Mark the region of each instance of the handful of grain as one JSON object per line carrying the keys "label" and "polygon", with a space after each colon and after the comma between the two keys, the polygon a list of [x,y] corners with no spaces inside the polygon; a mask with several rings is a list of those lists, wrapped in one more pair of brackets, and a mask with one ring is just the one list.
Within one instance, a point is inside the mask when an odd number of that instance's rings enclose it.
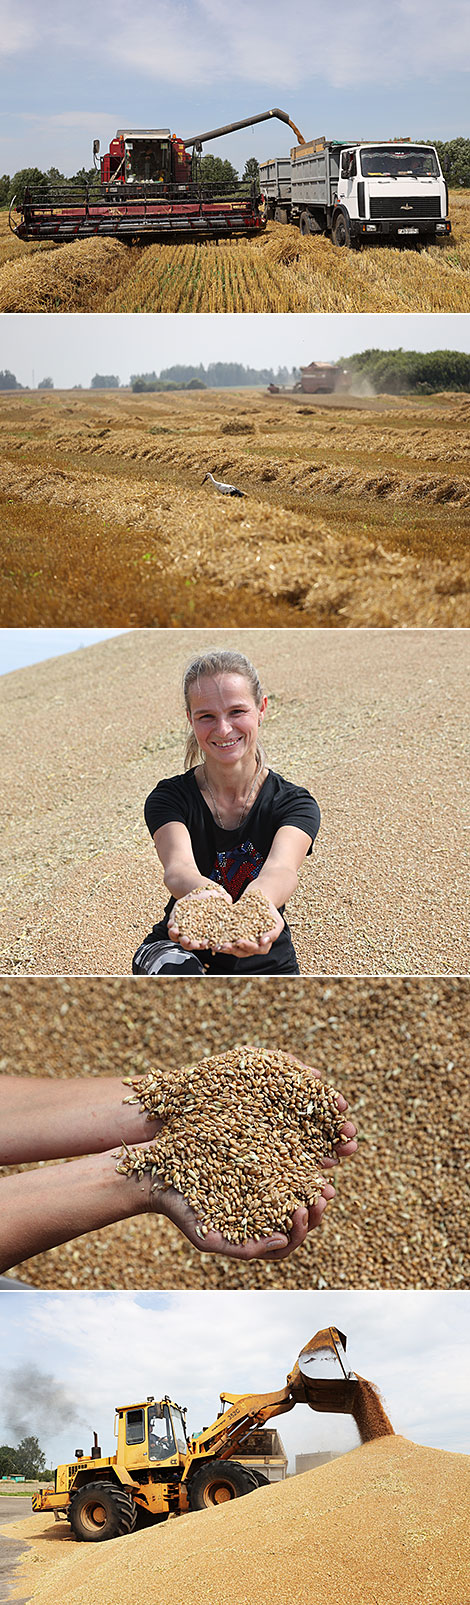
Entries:
{"label": "handful of grain", "polygon": [[203,1239],[211,1228],[220,1231],[227,1241],[238,1244],[270,1236],[277,1230],[289,1234],[295,1209],[316,1204],[326,1178],[319,1161],[332,1156],[340,1139],[344,1116],[339,1113],[336,1092],[330,1083],[323,1085],[311,1070],[283,1053],[240,1047],[190,1066],[162,1074],[158,1070],[126,1082],[134,1089],[125,1102],[139,1103],[151,1119],[161,1119],[162,1129],[146,1150],[123,1146],[117,1165],[119,1172],[140,1177],[149,1169],[158,1179],[156,1185],[172,1186],[183,1196],[197,1216],[199,1234]]}
{"label": "handful of grain", "polygon": [[269,902],[261,892],[252,891],[248,897],[232,905],[218,895],[204,892],[187,896],[179,900],[173,913],[180,935],[199,943],[207,943],[212,949],[227,943],[233,943],[244,938],[259,941],[261,936],[273,928],[273,917]]}

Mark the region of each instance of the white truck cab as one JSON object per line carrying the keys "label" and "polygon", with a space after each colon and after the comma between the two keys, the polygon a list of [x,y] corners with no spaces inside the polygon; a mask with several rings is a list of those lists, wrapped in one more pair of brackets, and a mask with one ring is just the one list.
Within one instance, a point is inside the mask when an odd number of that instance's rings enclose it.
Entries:
{"label": "white truck cab", "polygon": [[298,222],[301,233],[329,233],[336,245],[353,247],[379,240],[398,245],[428,243],[450,234],[451,226],[448,216],[448,189],[434,147],[403,141],[377,142],[351,142],[329,141],[322,138],[292,148],[290,155],[290,183],[285,158],[260,165],[260,180],[269,215],[283,222]]}

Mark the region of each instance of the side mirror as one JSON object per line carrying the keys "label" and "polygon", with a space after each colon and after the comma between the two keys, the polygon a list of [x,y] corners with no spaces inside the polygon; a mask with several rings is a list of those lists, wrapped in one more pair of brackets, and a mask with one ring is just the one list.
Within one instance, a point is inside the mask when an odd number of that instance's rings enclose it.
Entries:
{"label": "side mirror", "polygon": [[93,142],[93,155],[94,157],[98,155],[100,150],[100,140],[96,138]]}

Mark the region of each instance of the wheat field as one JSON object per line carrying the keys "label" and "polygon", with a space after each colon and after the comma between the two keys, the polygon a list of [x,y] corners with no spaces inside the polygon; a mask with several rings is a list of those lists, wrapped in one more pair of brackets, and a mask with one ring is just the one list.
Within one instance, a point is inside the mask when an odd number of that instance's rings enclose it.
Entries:
{"label": "wheat field", "polygon": [[[366,401],[298,396],[272,397],[262,391],[134,395],[126,392],[4,393],[0,398],[3,452],[1,593],[0,622],[3,626],[58,625],[189,625],[197,618],[208,624],[285,624],[351,626],[468,625],[468,537],[470,521],[470,398],[452,394],[417,400],[382,398]],[[201,484],[207,471],[238,486],[245,494],[241,500],[220,496],[210,483]]]}
{"label": "wheat field", "polygon": [[454,231],[450,240],[419,252],[379,246],[355,252],[336,249],[327,238],[301,237],[297,228],[269,222],[265,233],[256,239],[213,242],[174,241],[134,246],[110,239],[85,240],[60,246],[24,244],[9,232],[7,214],[0,212],[0,312],[25,312],[261,312],[470,312],[470,191],[451,194],[450,211]]}

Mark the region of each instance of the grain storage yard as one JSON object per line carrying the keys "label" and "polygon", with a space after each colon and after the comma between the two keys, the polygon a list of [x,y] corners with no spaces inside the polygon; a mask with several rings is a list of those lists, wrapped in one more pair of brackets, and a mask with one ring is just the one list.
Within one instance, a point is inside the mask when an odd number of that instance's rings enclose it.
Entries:
{"label": "grain storage yard", "polygon": [[239,1263],[195,1250],[166,1219],[144,1215],[101,1230],[24,1262],[16,1272],[28,1285],[49,1288],[398,1288],[454,1288],[467,1285],[469,1270],[466,1237],[466,1182],[462,1158],[466,1137],[469,983],[455,980],[366,980],[209,982],[186,980],[182,988],[161,980],[157,986],[106,980],[36,980],[34,986],[18,980],[1,983],[2,1074],[51,1076],[59,1076],[144,1075],[156,1066],[169,1072],[232,1047],[235,1041],[296,1054],[345,1095],[360,1135],[359,1154],[335,1171],[336,1197],[322,1224],[299,1250],[283,1261]]}
{"label": "grain storage yard", "polygon": [[220,1605],[257,1605],[261,1597],[282,1605],[345,1605],[368,1605],[373,1597],[383,1605],[443,1605],[466,1605],[470,1554],[468,1531],[462,1518],[469,1492],[469,1457],[419,1446],[400,1436],[387,1436],[371,1441],[326,1465],[219,1506],[101,1545],[75,1544],[66,1525],[54,1525],[49,1515],[39,1515],[9,1524],[8,1535],[29,1545],[15,1580],[16,1589],[39,1605],[56,1605],[65,1598],[72,1605],[108,1605],[118,1596],[123,1605],[157,1595],[169,1605],[206,1605],[209,1599]]}
{"label": "grain storage yard", "polygon": [[71,244],[24,244],[9,232],[7,212],[0,212],[0,311],[7,312],[257,312],[464,312],[470,310],[470,204],[467,192],[454,191],[449,195],[453,232],[447,242],[420,252],[383,247],[355,252],[337,250],[327,238],[302,237],[297,227],[272,222],[258,239],[198,242],[174,241],[130,246],[115,239],[79,240]]}
{"label": "grain storage yard", "polygon": [[[109,392],[3,393],[0,399],[3,453],[3,484],[0,499],[3,535],[1,624],[6,625],[191,625],[197,616],[206,623],[324,626],[460,626],[468,623],[468,568],[470,400],[460,393],[414,398],[343,399],[269,395],[260,391],[140,394]],[[208,471],[244,491],[243,501],[222,496],[204,478]]]}
{"label": "grain storage yard", "polygon": [[269,700],[262,736],[269,766],[317,797],[323,821],[311,855],[304,862],[286,912],[303,974],[469,973],[465,909],[466,857],[462,807],[467,730],[468,639],[465,632],[233,631],[193,631],[133,632],[9,675],[2,679],[3,832],[0,865],[3,914],[0,923],[0,970],[7,974],[130,974],[132,956],[167,902],[160,864],[143,819],[144,799],[161,778],[181,773],[186,736],[181,681],[188,660],[207,646],[242,647],[256,664]]}

